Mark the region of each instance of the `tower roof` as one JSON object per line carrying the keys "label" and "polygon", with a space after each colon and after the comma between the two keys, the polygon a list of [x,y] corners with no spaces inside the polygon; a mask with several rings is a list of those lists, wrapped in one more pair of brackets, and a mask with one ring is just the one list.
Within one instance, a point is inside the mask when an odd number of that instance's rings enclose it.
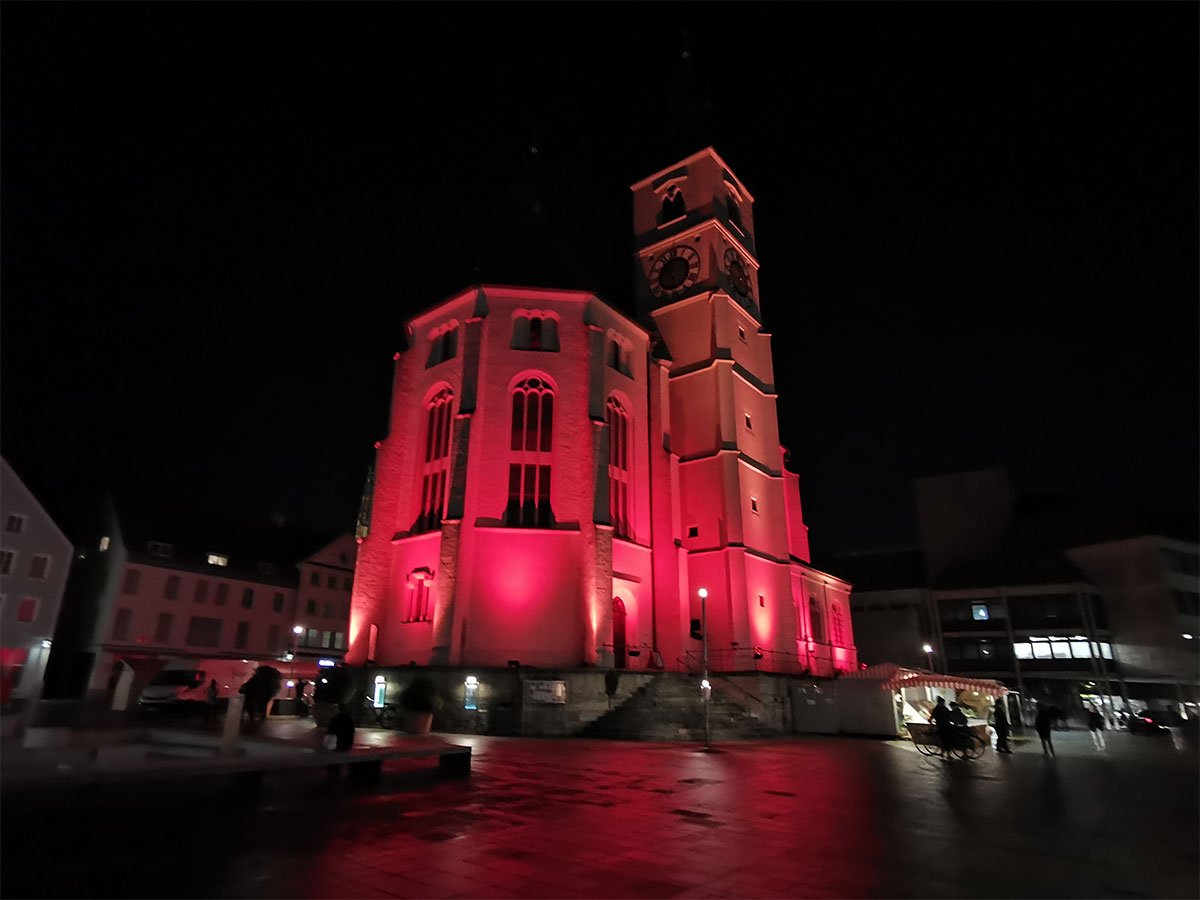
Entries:
{"label": "tower roof", "polygon": [[654,173],[630,185],[631,191],[636,191],[678,168],[705,157],[711,158],[732,178],[738,190],[753,204],[754,198],[737,177],[729,166],[717,153],[714,148],[710,146]]}

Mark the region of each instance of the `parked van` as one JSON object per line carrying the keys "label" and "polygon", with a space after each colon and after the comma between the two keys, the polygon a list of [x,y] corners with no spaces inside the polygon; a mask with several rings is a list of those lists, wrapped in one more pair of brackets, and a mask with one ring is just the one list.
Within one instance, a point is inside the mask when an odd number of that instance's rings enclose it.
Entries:
{"label": "parked van", "polygon": [[286,662],[274,659],[264,660],[176,658],[167,662],[163,669],[142,691],[138,700],[138,709],[144,712],[192,707],[198,708],[206,703],[208,686],[214,678],[217,683],[219,703],[223,706],[251,677],[258,666],[271,666],[281,673],[279,692],[274,699],[292,699],[295,695],[295,682],[301,679],[311,683],[317,679],[318,667],[310,661]]}

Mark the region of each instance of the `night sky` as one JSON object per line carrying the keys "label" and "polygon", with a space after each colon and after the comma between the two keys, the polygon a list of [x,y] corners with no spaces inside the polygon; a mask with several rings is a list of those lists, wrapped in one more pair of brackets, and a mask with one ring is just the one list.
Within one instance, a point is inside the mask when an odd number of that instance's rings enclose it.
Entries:
{"label": "night sky", "polygon": [[1198,473],[1197,4],[179,4],[4,4],[2,13],[2,246],[0,448],[16,469],[60,504],[103,485],[336,532],[352,528],[374,441],[385,436],[392,366],[406,317],[475,282],[590,289],[626,312],[632,309],[631,183],[712,144],[754,195],[763,318],[774,339],[781,431],[799,471],[816,553],[913,542],[911,478],[1003,463],[1022,487],[1197,515]]}

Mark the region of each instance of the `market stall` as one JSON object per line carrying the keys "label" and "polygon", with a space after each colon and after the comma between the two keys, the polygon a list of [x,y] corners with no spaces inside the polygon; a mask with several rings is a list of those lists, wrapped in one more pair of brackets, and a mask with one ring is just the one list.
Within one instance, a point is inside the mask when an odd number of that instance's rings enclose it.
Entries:
{"label": "market stall", "polygon": [[926,725],[939,696],[961,705],[970,725],[981,734],[986,734],[986,725],[995,699],[1008,693],[1008,689],[995,680],[961,677],[908,668],[890,662],[843,675],[836,683],[839,730],[844,733],[908,736],[908,724]]}

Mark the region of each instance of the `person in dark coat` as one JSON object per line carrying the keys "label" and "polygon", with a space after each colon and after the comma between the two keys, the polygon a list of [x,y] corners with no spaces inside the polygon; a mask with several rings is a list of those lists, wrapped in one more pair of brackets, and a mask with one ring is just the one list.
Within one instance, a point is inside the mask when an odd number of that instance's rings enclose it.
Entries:
{"label": "person in dark coat", "polygon": [[931,713],[931,718],[936,728],[939,739],[944,750],[948,751],[953,748],[955,728],[952,719],[951,710],[946,706],[944,697],[939,696],[935,706]]}
{"label": "person in dark coat", "polygon": [[1041,741],[1044,754],[1051,757],[1055,756],[1051,738],[1051,734],[1053,711],[1051,705],[1044,703],[1039,703],[1034,725]]}
{"label": "person in dark coat", "polygon": [[1087,708],[1087,725],[1097,751],[1104,751],[1106,748],[1103,732],[1105,727],[1104,718],[1094,705],[1089,704]]}
{"label": "person in dark coat", "polygon": [[997,737],[996,750],[1000,753],[1012,753],[1009,743],[1010,726],[1008,720],[1005,700],[1002,696],[996,700],[994,707],[994,726]]}
{"label": "person in dark coat", "polygon": [[335,750],[343,752],[349,751],[353,745],[355,730],[355,723],[346,708],[345,704],[339,704],[338,712],[330,719],[325,734],[335,736],[336,740]]}

